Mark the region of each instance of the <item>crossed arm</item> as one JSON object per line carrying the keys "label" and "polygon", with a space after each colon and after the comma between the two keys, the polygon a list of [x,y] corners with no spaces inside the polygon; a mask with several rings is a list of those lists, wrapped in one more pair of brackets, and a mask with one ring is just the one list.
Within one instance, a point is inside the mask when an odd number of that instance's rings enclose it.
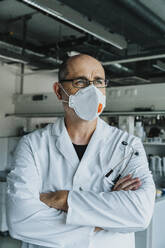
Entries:
{"label": "crossed arm", "polygon": [[[40,196],[40,200],[48,206],[52,208],[53,208],[67,212],[68,208],[68,202],[67,202],[69,191],[65,190],[60,190],[60,191],[45,193],[41,193]],[[125,191],[132,190],[136,190],[140,187],[141,183],[140,179],[138,178],[132,178],[132,177],[129,173],[129,175],[122,178],[118,180],[118,181],[113,188],[112,191],[116,191],[125,190]],[[95,231],[98,231],[102,229],[102,228],[97,227],[96,226]]]}

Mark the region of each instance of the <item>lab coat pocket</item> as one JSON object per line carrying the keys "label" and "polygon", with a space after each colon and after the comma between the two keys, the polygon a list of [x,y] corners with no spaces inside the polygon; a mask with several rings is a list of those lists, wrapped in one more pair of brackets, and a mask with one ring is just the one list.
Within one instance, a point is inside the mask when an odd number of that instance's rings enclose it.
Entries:
{"label": "lab coat pocket", "polygon": [[104,192],[110,192],[112,189],[114,185],[113,181],[108,177],[104,177],[103,180],[103,188]]}

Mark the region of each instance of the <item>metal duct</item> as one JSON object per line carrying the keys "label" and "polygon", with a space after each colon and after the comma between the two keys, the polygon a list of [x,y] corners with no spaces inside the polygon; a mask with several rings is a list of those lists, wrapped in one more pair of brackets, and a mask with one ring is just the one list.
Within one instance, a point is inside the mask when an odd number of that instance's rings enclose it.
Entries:
{"label": "metal duct", "polygon": [[11,61],[12,62],[28,64],[30,64],[35,67],[56,68],[58,64],[62,62],[61,60],[56,59],[52,57],[45,57],[45,55],[41,53],[37,53],[32,51],[28,49],[25,49],[25,53],[23,57],[22,54],[22,47],[17,46],[4,42],[0,41],[0,57],[5,58]]}
{"label": "metal duct", "polygon": [[114,60],[103,62],[102,61],[102,65],[106,66],[118,63],[121,64],[125,63],[129,63],[141,61],[151,60],[165,58],[165,53],[160,54],[152,55],[144,56],[130,57],[126,58],[122,58],[118,60]]}
{"label": "metal duct", "polygon": [[136,13],[134,14],[137,14],[151,25],[157,29],[160,33],[165,33],[165,22],[163,21],[157,16],[149,9],[147,7],[137,0],[119,0],[121,3],[122,4],[130,9]]}

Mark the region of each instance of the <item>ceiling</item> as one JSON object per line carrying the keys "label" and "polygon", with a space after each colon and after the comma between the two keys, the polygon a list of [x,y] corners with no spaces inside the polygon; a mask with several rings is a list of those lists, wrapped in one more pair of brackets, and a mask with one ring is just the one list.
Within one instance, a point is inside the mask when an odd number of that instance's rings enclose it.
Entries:
{"label": "ceiling", "polygon": [[0,0],[0,59],[8,64],[19,63],[27,64],[33,70],[50,70],[57,69],[59,65],[66,57],[76,53],[84,53],[92,55],[102,62],[106,72],[107,77],[111,79],[111,86],[137,85],[141,84],[164,83],[165,79],[165,0],[110,0],[85,0],[81,1],[71,0]]}

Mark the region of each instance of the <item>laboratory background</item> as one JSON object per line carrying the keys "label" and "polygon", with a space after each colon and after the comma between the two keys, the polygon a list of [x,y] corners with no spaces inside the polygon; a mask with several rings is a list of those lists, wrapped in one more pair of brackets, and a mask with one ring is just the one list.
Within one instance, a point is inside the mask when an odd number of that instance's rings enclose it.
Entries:
{"label": "laboratory background", "polygon": [[136,248],[165,248],[165,234],[164,230],[165,216],[165,85],[165,1],[161,0],[101,0],[85,0],[81,1],[67,0],[0,0],[0,248],[21,248],[21,242],[10,237],[6,217],[5,193],[6,189],[6,177],[12,169],[12,157],[18,142],[22,136],[39,128],[43,128],[49,123],[54,123],[59,116],[63,116],[63,108],[53,91],[53,83],[58,80],[57,75],[59,66],[67,57],[82,53],[88,54],[98,59],[104,67],[107,77],[110,81],[110,87],[106,88],[107,94],[106,107],[101,116],[109,125],[117,127],[139,137],[142,141],[148,158],[149,166],[152,172],[156,187],[155,208],[151,223],[147,229],[136,233]]}

